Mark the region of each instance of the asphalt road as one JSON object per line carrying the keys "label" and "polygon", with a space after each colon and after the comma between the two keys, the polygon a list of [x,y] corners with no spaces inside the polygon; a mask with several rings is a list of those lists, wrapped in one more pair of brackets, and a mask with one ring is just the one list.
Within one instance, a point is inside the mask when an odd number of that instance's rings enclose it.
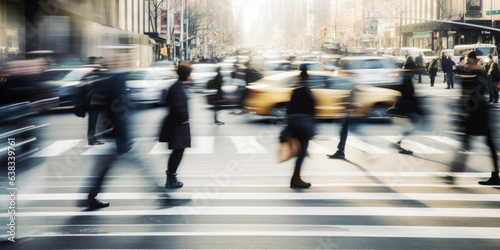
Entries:
{"label": "asphalt road", "polygon": [[[500,245],[500,186],[479,186],[476,181],[488,178],[493,166],[482,138],[476,138],[468,158],[466,171],[458,174],[456,184],[446,184],[442,177],[448,174],[457,145],[449,115],[460,89],[445,89],[440,76],[434,88],[429,87],[428,78],[424,75],[424,83],[415,85],[420,96],[424,97],[424,105],[429,112],[424,123],[404,144],[413,151],[415,155],[401,155],[392,145],[398,138],[397,127],[389,123],[360,124],[358,132],[349,134],[345,160],[328,160],[325,154],[334,152],[338,141],[339,121],[321,120],[317,122],[318,135],[312,141],[303,170],[303,179],[312,183],[312,187],[306,190],[290,189],[289,183],[293,168],[293,160],[278,164],[278,134],[282,127],[255,115],[233,115],[230,110],[221,111],[220,118],[226,125],[216,126],[202,96],[192,95],[190,102],[193,148],[187,150],[178,172],[184,188],[165,192],[156,187],[163,185],[169,151],[157,139],[159,125],[166,112],[161,108],[136,109],[130,115],[135,147],[129,155],[120,157],[108,175],[99,198],[111,203],[110,207],[89,212],[84,205],[89,182],[96,177],[91,168],[112,153],[114,143],[107,139],[103,145],[89,147],[85,142],[86,121],[62,110],[41,115],[34,121],[39,124],[48,124],[38,136],[39,150],[35,155],[17,161],[15,187],[15,196],[7,196],[9,189],[6,171],[0,177],[3,193],[0,210],[2,249],[305,249],[470,249],[474,248],[497,249]],[[8,242],[11,221],[15,222],[15,243]],[[15,197],[15,215],[8,212],[11,197]],[[494,103],[494,115],[499,111]]]}

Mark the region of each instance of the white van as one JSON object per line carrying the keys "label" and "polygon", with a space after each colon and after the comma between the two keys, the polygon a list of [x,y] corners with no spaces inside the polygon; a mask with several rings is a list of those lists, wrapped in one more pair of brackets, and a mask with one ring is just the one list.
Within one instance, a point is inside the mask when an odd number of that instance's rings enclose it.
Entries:
{"label": "white van", "polygon": [[485,63],[486,63],[488,59],[487,58],[488,54],[492,55],[494,61],[498,60],[498,54],[496,46],[492,44],[473,44],[469,45],[457,45],[454,47],[452,59],[456,64],[458,64],[461,56],[466,54],[467,52],[471,51],[475,51],[477,56],[478,60],[482,58],[484,62]]}

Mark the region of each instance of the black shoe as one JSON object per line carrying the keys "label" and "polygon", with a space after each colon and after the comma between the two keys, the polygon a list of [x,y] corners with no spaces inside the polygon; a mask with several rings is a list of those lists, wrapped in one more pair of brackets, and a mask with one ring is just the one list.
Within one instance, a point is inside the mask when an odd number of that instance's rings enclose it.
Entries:
{"label": "black shoe", "polygon": [[413,152],[409,150],[401,148],[399,151],[400,154],[405,154],[409,155],[413,154]]}
{"label": "black shoe", "polygon": [[486,181],[479,181],[478,183],[481,185],[500,185],[500,180],[499,173],[497,172],[492,172],[491,177]]}
{"label": "black shoe", "polygon": [[106,202],[103,202],[96,199],[89,199],[89,208],[93,209],[94,208],[100,208],[109,207],[110,203]]}
{"label": "black shoe", "polygon": [[337,151],[333,154],[329,155],[327,155],[328,158],[333,159],[345,159],[345,153],[341,151]]}
{"label": "black shoe", "polygon": [[179,181],[178,180],[176,176],[177,176],[177,173],[171,173],[167,171],[167,179],[166,183],[165,188],[169,189],[176,188],[181,188],[183,187],[183,183]]}
{"label": "black shoe", "polygon": [[444,89],[451,89],[448,87],[446,88]]}
{"label": "black shoe", "polygon": [[450,175],[446,176],[443,177],[443,178],[445,181],[445,183],[450,184],[454,184],[455,182],[455,177]]}
{"label": "black shoe", "polygon": [[104,142],[96,140],[97,141],[90,141],[89,140],[88,145],[100,145],[104,144]]}
{"label": "black shoe", "polygon": [[219,126],[220,125],[224,125],[225,123],[224,122],[216,121],[215,124]]}

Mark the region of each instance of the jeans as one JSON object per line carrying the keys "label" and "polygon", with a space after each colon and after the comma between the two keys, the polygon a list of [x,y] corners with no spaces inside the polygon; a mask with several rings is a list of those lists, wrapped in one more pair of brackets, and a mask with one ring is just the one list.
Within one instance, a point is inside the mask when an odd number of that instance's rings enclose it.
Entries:
{"label": "jeans", "polygon": [[454,88],[454,78],[453,73],[446,73],[447,88]]}

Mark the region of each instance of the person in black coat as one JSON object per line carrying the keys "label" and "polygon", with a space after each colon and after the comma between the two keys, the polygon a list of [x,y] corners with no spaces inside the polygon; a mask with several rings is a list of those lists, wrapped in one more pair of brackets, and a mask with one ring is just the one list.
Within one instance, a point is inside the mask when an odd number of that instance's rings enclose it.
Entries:
{"label": "person in black coat", "polygon": [[224,100],[222,87],[223,83],[223,77],[220,71],[220,67],[218,68],[217,69],[217,74],[215,78],[213,80],[213,88],[217,90],[215,97],[215,104],[213,108],[214,110],[214,123],[217,125],[224,125],[224,122],[219,121],[218,118],[218,111],[221,110],[221,106],[223,101]]}
{"label": "person in black coat", "polygon": [[489,98],[489,102],[497,103],[499,98],[499,94],[498,92],[497,85],[499,85],[500,77],[500,75],[499,66],[497,62],[493,62],[489,68],[488,75],[488,86]]}
{"label": "person in black coat", "polygon": [[185,148],[191,148],[191,140],[189,120],[188,97],[183,87],[183,83],[187,83],[192,69],[190,64],[180,63],[178,67],[177,72],[179,77],[177,81],[170,87],[166,96],[164,102],[169,109],[169,113],[164,120],[160,130],[159,142],[168,142],[168,148],[172,150],[171,154],[168,161],[168,167],[166,173],[167,177],[166,181],[165,188],[181,188],[184,184],[177,179],[177,171],[183,156]]}
{"label": "person in black coat", "polygon": [[293,188],[309,188],[312,184],[303,181],[300,176],[301,166],[307,154],[307,148],[310,140],[315,134],[314,125],[315,105],[315,101],[311,91],[307,83],[308,76],[307,71],[307,66],[303,65],[301,68],[301,80],[297,83],[298,87],[293,92],[287,111],[289,122],[289,129],[294,137],[298,138],[301,147],[296,160],[295,167],[290,186]]}
{"label": "person in black coat", "polygon": [[[462,92],[459,101],[458,111],[459,117],[459,132],[464,134],[461,138],[461,149],[467,151],[470,149],[470,135],[481,135],[486,136],[486,142],[489,147],[494,168],[494,172],[491,173],[491,178],[486,181],[478,181],[482,185],[500,185],[498,157],[493,138],[491,129],[489,125],[490,121],[488,104],[484,96],[488,87],[488,83],[486,77],[486,73],[483,67],[478,66],[478,60],[474,51],[470,51],[465,58],[466,64],[463,74],[459,76],[462,81]],[[458,151],[452,164],[452,172],[462,172],[466,166],[464,164],[467,159],[467,154]],[[453,182],[454,176],[446,176],[447,180]]]}

